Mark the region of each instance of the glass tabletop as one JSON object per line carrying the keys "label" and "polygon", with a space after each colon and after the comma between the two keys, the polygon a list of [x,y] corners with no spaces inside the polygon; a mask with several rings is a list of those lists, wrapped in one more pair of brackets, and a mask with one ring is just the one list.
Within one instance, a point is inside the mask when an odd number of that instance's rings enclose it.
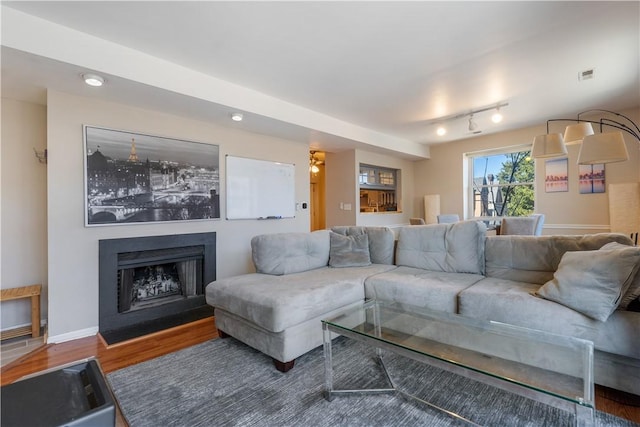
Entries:
{"label": "glass tabletop", "polygon": [[487,375],[584,406],[594,408],[593,364],[593,343],[587,340],[554,334],[492,321],[473,319],[454,314],[428,310],[408,305],[371,300],[358,307],[331,318],[322,321],[326,328],[354,338],[358,336],[402,349],[409,354],[413,353]]}

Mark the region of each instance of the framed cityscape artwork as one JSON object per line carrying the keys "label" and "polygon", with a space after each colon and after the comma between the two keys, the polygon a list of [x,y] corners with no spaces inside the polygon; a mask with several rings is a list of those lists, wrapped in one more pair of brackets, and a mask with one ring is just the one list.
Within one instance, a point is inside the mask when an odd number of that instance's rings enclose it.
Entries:
{"label": "framed cityscape artwork", "polygon": [[579,165],[579,190],[580,194],[599,193],[605,193],[605,164],[595,164],[593,165]]}
{"label": "framed cityscape artwork", "polygon": [[219,145],[215,145],[90,126],[84,126],[85,192],[85,226],[220,219]]}
{"label": "framed cityscape artwork", "polygon": [[545,192],[549,193],[556,192],[568,192],[569,188],[568,177],[568,158],[563,158],[561,159],[546,160],[545,165]]}

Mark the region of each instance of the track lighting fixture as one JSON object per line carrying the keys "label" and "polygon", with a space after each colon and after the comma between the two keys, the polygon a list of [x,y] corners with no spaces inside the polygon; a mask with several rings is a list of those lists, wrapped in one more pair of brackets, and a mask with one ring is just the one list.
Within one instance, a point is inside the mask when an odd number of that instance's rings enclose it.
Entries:
{"label": "track lighting fixture", "polygon": [[430,121],[431,124],[437,124],[438,127],[436,132],[438,136],[444,136],[447,132],[444,123],[448,121],[452,121],[467,117],[468,117],[468,131],[477,134],[483,132],[479,129],[479,125],[474,116],[485,111],[495,110],[495,112],[490,119],[495,123],[499,123],[503,120],[503,116],[500,110],[501,108],[510,105],[506,102],[502,102],[500,103],[476,109],[466,112],[439,118]]}

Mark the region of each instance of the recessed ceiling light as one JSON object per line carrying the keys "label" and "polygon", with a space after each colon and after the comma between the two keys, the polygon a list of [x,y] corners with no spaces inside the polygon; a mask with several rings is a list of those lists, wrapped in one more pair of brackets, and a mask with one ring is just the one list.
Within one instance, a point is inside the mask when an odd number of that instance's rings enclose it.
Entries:
{"label": "recessed ceiling light", "polygon": [[86,84],[91,86],[98,87],[102,86],[104,84],[105,80],[101,76],[94,74],[86,73],[88,74],[83,74],[82,76]]}
{"label": "recessed ceiling light", "polygon": [[231,116],[232,120],[236,121],[238,122],[243,120],[243,114],[239,113],[232,113]]}
{"label": "recessed ceiling light", "polygon": [[446,133],[446,128],[445,128],[441,126],[439,128],[438,126],[437,132],[436,130],[438,136],[444,136]]}

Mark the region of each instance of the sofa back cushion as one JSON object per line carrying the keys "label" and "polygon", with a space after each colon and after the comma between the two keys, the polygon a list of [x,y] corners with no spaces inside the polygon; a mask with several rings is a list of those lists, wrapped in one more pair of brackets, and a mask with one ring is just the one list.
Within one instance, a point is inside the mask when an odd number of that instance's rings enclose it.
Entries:
{"label": "sofa back cushion", "polygon": [[321,230],[309,233],[299,232],[267,234],[255,236],[251,241],[253,263],[258,273],[277,275],[291,274],[328,266],[330,241],[328,230]]}
{"label": "sofa back cushion", "polygon": [[382,264],[393,265],[394,261],[395,233],[390,228],[386,227],[347,226],[336,226],[331,229],[333,232],[348,236],[355,236],[365,234],[368,236],[370,259],[372,264]]}
{"label": "sofa back cushion", "polygon": [[551,280],[565,252],[570,251],[588,251],[597,250],[606,244],[612,242],[617,242],[628,245],[632,244],[631,240],[625,235],[612,233],[598,233],[600,234],[581,235],[522,236],[514,235],[487,236],[485,247],[486,269],[486,276],[542,285]]}
{"label": "sofa back cushion", "polygon": [[433,271],[480,274],[484,274],[484,268],[485,262],[484,253],[486,230],[484,223],[476,221],[462,221],[457,223],[447,224],[434,224],[422,226],[414,226],[402,227],[399,233],[396,260],[396,265],[423,269]]}

